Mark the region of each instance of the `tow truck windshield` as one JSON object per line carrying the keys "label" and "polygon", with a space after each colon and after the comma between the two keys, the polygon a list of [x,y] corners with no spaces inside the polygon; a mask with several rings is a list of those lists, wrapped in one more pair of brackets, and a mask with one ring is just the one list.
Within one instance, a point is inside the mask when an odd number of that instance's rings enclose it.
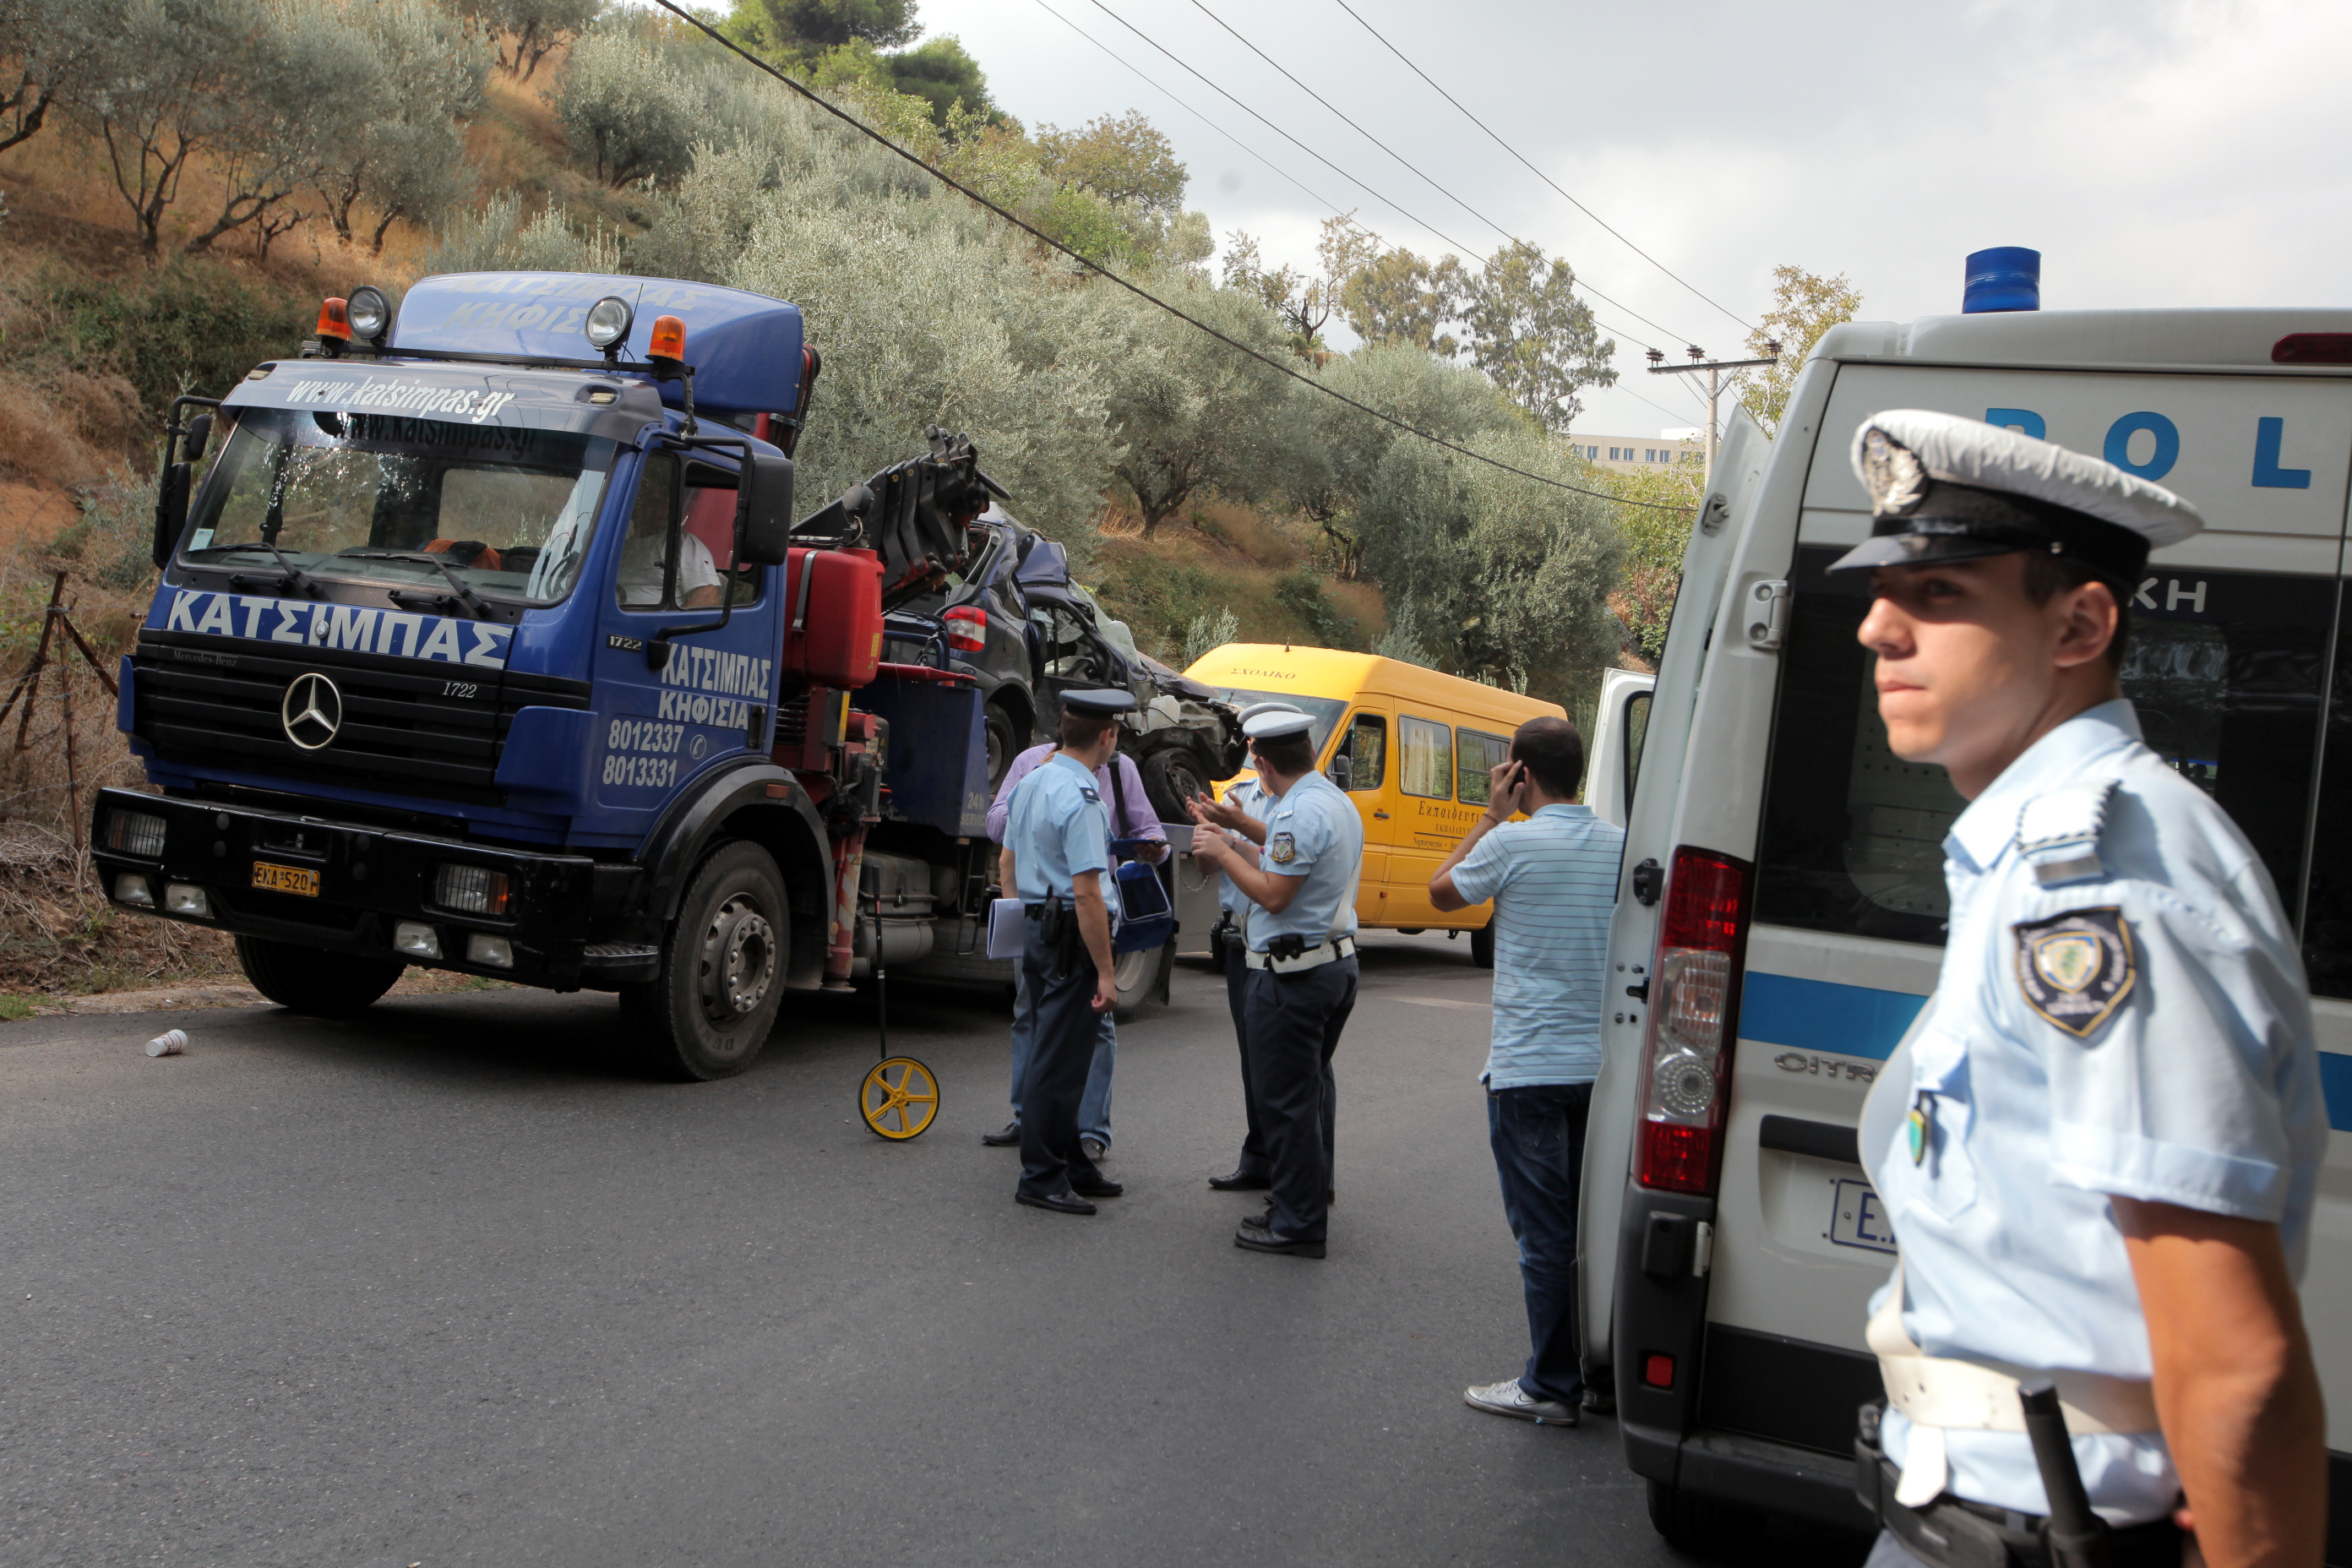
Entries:
{"label": "tow truck windshield", "polygon": [[546,605],[569,595],[586,553],[614,458],[614,440],[561,431],[354,413],[245,409],[197,504],[181,559],[205,566],[251,566],[257,574],[384,583],[448,594],[471,606],[485,596]]}

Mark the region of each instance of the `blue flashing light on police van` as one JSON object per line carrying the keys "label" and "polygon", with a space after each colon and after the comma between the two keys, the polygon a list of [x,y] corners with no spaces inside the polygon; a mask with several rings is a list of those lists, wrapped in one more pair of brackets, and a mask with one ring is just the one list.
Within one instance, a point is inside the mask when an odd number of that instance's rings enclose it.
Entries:
{"label": "blue flashing light on police van", "polygon": [[1973,252],[1966,259],[1962,313],[2038,310],[2040,304],[2040,273],[2042,256],[2038,250],[2019,247],[1998,247]]}

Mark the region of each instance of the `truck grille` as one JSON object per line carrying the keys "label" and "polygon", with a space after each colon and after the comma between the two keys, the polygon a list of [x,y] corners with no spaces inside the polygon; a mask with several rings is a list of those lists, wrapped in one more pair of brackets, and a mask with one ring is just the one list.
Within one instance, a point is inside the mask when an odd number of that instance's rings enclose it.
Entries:
{"label": "truck grille", "polygon": [[[588,709],[590,687],[583,682],[467,667],[426,664],[333,649],[307,649],[289,658],[269,645],[240,639],[142,631],[134,658],[134,730],[166,761],[231,767],[288,779],[327,781],[476,804],[499,804],[494,779],[505,737],[516,712],[527,705]],[[298,747],[288,735],[281,715],[289,684],[311,670],[328,676],[341,695],[342,721],[331,742],[314,751]]]}

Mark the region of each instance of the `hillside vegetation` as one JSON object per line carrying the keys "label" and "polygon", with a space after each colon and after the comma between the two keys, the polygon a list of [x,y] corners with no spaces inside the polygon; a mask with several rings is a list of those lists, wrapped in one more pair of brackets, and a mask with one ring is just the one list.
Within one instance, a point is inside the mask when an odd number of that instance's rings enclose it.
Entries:
{"label": "hillside vegetation", "polygon": [[[1602,669],[1654,646],[1687,514],[1629,510],[1611,500],[1627,481],[1587,464],[1563,437],[1580,388],[1612,378],[1565,260],[1514,254],[1477,275],[1399,252],[1343,217],[1328,231],[1320,273],[1266,265],[1247,236],[1231,236],[1223,278],[1211,275],[1212,230],[1168,142],[1140,114],[1106,115],[1083,127],[1024,126],[953,38],[925,41],[908,0],[751,0],[709,22],[1087,260],[1118,271],[1275,363],[1238,353],[996,217],[662,13],[558,0],[0,0],[0,670],[12,684],[37,637],[53,571],[69,570],[76,621],[106,661],[126,647],[152,583],[144,543],[156,429],[175,395],[210,394],[307,336],[320,298],[372,281],[395,296],[426,272],[475,268],[577,268],[676,277],[751,289],[799,302],[825,363],[799,455],[809,505],[919,449],[927,425],[970,431],[1016,515],[1067,542],[1080,574],[1150,651],[1177,665],[1225,639],[1289,641],[1372,649],[1578,704]],[[24,750],[0,740],[0,857],[42,872],[37,909],[0,911],[0,988],[67,989],[207,961],[144,932],[120,932],[79,873],[63,769],[61,678],[73,683],[76,783],[136,781],[94,675],[51,676]],[[1418,439],[1323,395],[1275,364],[1510,466],[1601,495],[1545,486]],[[1643,500],[1689,505],[1696,472],[1651,481]],[[1334,353],[1321,330],[1340,317],[1364,346]]]}

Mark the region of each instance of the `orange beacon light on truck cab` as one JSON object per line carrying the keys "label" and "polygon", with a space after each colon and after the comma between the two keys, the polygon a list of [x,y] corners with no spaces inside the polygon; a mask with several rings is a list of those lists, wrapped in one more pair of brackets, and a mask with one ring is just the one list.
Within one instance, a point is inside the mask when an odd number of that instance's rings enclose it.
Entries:
{"label": "orange beacon light on truck cab", "polygon": [[648,358],[657,361],[683,362],[686,338],[685,326],[681,318],[672,315],[657,317],[652,327],[648,347]]}

